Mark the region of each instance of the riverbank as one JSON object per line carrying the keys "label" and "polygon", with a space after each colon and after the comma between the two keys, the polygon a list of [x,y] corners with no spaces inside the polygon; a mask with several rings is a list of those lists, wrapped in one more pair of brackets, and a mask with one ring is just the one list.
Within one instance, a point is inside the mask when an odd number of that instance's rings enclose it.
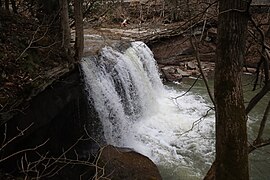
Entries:
{"label": "riverbank", "polygon": [[[202,27],[196,27],[193,31],[193,35],[180,28],[183,23],[177,23],[165,25],[155,26],[154,27],[145,25],[141,27],[137,27],[136,25],[130,25],[126,27],[94,28],[85,29],[86,40],[90,36],[98,36],[99,41],[103,41],[103,44],[110,43],[113,41],[145,41],[152,51],[157,62],[162,77],[164,81],[181,81],[183,78],[193,76],[199,76],[201,73],[198,66],[198,60],[201,60],[201,67],[206,76],[212,75],[214,71],[215,53],[217,42],[217,28],[214,22],[211,26],[202,30]],[[254,74],[256,71],[256,66],[260,59],[258,52],[253,52],[247,51],[245,65],[244,63],[243,69],[244,73]],[[258,45],[249,43],[250,49],[255,49]],[[84,43],[91,45],[91,43]]]}

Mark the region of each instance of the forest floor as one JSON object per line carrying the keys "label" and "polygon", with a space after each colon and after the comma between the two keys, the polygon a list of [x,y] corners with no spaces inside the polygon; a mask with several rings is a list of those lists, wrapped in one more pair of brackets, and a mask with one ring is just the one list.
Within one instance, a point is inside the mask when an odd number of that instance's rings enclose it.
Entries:
{"label": "forest floor", "polygon": [[1,125],[3,119],[8,119],[18,111],[21,112],[28,106],[19,107],[23,101],[28,101],[37,94],[44,89],[54,80],[68,70],[71,64],[66,60],[68,59],[61,48],[61,40],[53,28],[47,26],[39,25],[35,19],[31,19],[17,15],[7,13],[4,11],[0,11],[0,113]]}

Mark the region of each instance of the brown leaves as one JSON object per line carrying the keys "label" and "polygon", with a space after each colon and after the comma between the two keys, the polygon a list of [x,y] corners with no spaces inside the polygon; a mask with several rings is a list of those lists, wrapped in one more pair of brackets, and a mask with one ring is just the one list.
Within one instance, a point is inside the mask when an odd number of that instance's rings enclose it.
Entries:
{"label": "brown leaves", "polygon": [[33,19],[12,14],[4,14],[0,11],[0,20],[1,24],[0,29],[0,113],[7,112],[10,108],[14,108],[14,104],[19,104],[16,102],[21,102],[21,99],[26,99],[30,96],[33,89],[38,87],[46,81],[45,75],[48,70],[61,65],[63,61],[61,54],[62,50],[59,44],[61,37],[55,28],[50,31],[49,26],[45,26]]}

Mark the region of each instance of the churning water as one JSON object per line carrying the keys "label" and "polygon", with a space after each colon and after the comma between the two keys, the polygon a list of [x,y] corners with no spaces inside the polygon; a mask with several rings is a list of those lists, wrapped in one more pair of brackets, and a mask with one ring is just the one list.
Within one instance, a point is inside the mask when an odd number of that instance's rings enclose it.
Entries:
{"label": "churning water", "polygon": [[87,91],[89,92],[89,99],[94,105],[99,115],[103,126],[105,138],[108,143],[117,146],[133,148],[134,150],[147,156],[155,162],[159,167],[163,175],[164,179],[201,179],[213,161],[214,151],[214,122],[213,113],[210,109],[211,105],[206,102],[201,96],[193,94],[188,94],[178,98],[174,98],[184,93],[163,85],[160,79],[155,60],[151,51],[143,42],[132,42],[130,47],[125,50],[121,50],[107,46],[102,49],[99,56],[93,57],[85,57],[82,62],[82,67],[84,74]]}

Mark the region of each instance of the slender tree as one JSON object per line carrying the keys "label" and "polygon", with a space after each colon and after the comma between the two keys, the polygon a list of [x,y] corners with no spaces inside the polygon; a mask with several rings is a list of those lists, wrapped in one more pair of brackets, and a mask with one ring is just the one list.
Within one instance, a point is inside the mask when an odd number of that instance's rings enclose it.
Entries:
{"label": "slender tree", "polygon": [[83,25],[83,21],[82,4],[82,0],[74,0],[74,9],[75,27],[75,60],[78,61],[81,59],[83,53],[84,43]]}
{"label": "slender tree", "polygon": [[70,42],[71,38],[69,22],[68,8],[68,4],[67,0],[59,0],[59,3],[61,11],[61,19],[62,35],[62,45],[64,48],[68,56],[69,54],[70,56]]}
{"label": "slender tree", "polygon": [[242,70],[244,57],[247,26],[248,19],[247,12],[249,5],[249,1],[237,0],[219,0],[219,14],[218,18],[219,22],[218,29],[218,39],[216,64],[215,73],[215,81],[214,90],[216,106],[216,146],[215,179],[220,180],[245,180],[249,179],[248,154],[246,116],[243,96],[242,81]]}

